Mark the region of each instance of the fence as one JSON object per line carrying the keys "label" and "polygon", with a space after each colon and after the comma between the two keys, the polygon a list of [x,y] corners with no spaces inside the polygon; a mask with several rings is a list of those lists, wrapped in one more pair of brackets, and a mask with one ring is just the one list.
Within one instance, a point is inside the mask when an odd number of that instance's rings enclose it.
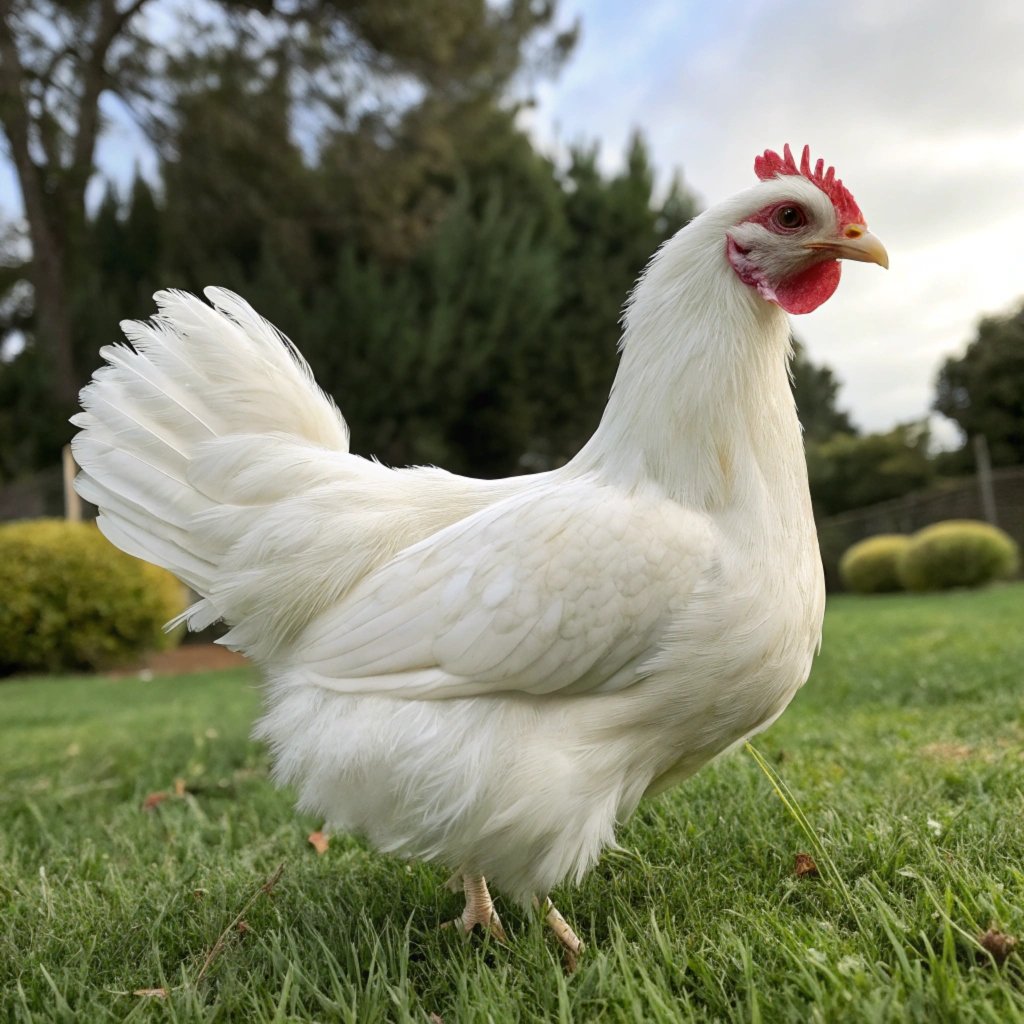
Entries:
{"label": "fence", "polygon": [[[843,513],[819,521],[818,529],[827,579],[831,587],[837,585],[837,563],[843,552],[853,543],[879,533],[911,533],[933,523],[950,519],[986,519],[984,501],[977,477],[970,477],[864,508]],[[996,525],[1007,532],[1024,548],[1024,466],[993,470],[991,476]]]}
{"label": "fence", "polygon": [[63,481],[61,468],[56,466],[0,486],[0,521],[64,515]]}
{"label": "fence", "polygon": [[[43,517],[69,517],[69,509],[66,503],[66,490],[73,478],[76,467],[67,454],[64,465],[49,468],[0,486],[0,522]],[[74,495],[73,502],[79,517],[88,520],[95,518],[97,511],[94,506],[79,499]]]}

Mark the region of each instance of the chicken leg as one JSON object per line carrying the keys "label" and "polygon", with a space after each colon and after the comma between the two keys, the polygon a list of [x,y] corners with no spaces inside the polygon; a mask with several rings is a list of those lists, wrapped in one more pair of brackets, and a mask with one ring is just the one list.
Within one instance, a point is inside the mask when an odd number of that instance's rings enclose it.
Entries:
{"label": "chicken leg", "polygon": [[584,947],[582,942],[571,926],[553,904],[548,896],[541,900],[534,896],[533,903],[534,907],[543,913],[545,921],[565,950],[567,962],[570,971],[575,970],[576,962]]}
{"label": "chicken leg", "polygon": [[484,876],[480,875],[462,874],[462,885],[466,898],[466,905],[461,916],[445,924],[441,927],[456,927],[468,934],[478,925],[486,932],[502,943],[507,942],[507,937],[488,890]]}

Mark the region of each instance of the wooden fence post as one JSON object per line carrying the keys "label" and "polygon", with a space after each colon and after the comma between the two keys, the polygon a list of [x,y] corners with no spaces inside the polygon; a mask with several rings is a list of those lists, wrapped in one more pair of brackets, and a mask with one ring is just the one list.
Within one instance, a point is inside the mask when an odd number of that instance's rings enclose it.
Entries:
{"label": "wooden fence post", "polygon": [[81,500],[73,486],[77,468],[70,445],[65,445],[62,452],[63,487],[65,520],[72,522],[80,522],[82,518],[82,509]]}
{"label": "wooden fence post", "polygon": [[983,512],[986,521],[993,526],[997,526],[997,515],[992,476],[992,471],[987,440],[984,434],[976,434],[973,439],[973,443],[979,489]]}

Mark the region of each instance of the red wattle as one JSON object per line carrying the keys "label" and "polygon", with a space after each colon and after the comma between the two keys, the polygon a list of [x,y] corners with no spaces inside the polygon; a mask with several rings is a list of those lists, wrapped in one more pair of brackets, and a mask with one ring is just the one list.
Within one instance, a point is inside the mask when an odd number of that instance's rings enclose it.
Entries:
{"label": "red wattle", "polygon": [[774,299],[787,313],[800,314],[811,312],[828,299],[835,291],[840,281],[841,267],[839,261],[833,260],[811,266],[776,286]]}

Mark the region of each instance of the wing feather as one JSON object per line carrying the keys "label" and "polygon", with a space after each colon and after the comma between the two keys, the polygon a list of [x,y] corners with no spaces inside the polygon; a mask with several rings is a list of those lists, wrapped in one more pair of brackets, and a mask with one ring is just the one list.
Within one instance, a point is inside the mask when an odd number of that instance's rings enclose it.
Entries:
{"label": "wing feather", "polygon": [[533,489],[480,511],[407,549],[354,587],[342,601],[316,619],[298,641],[292,656],[324,687],[347,693],[385,693],[420,698],[461,697],[513,690],[536,694],[617,688],[633,682],[642,663],[656,652],[672,614],[684,603],[711,557],[714,542],[707,520],[655,495],[628,494],[587,479]]}

